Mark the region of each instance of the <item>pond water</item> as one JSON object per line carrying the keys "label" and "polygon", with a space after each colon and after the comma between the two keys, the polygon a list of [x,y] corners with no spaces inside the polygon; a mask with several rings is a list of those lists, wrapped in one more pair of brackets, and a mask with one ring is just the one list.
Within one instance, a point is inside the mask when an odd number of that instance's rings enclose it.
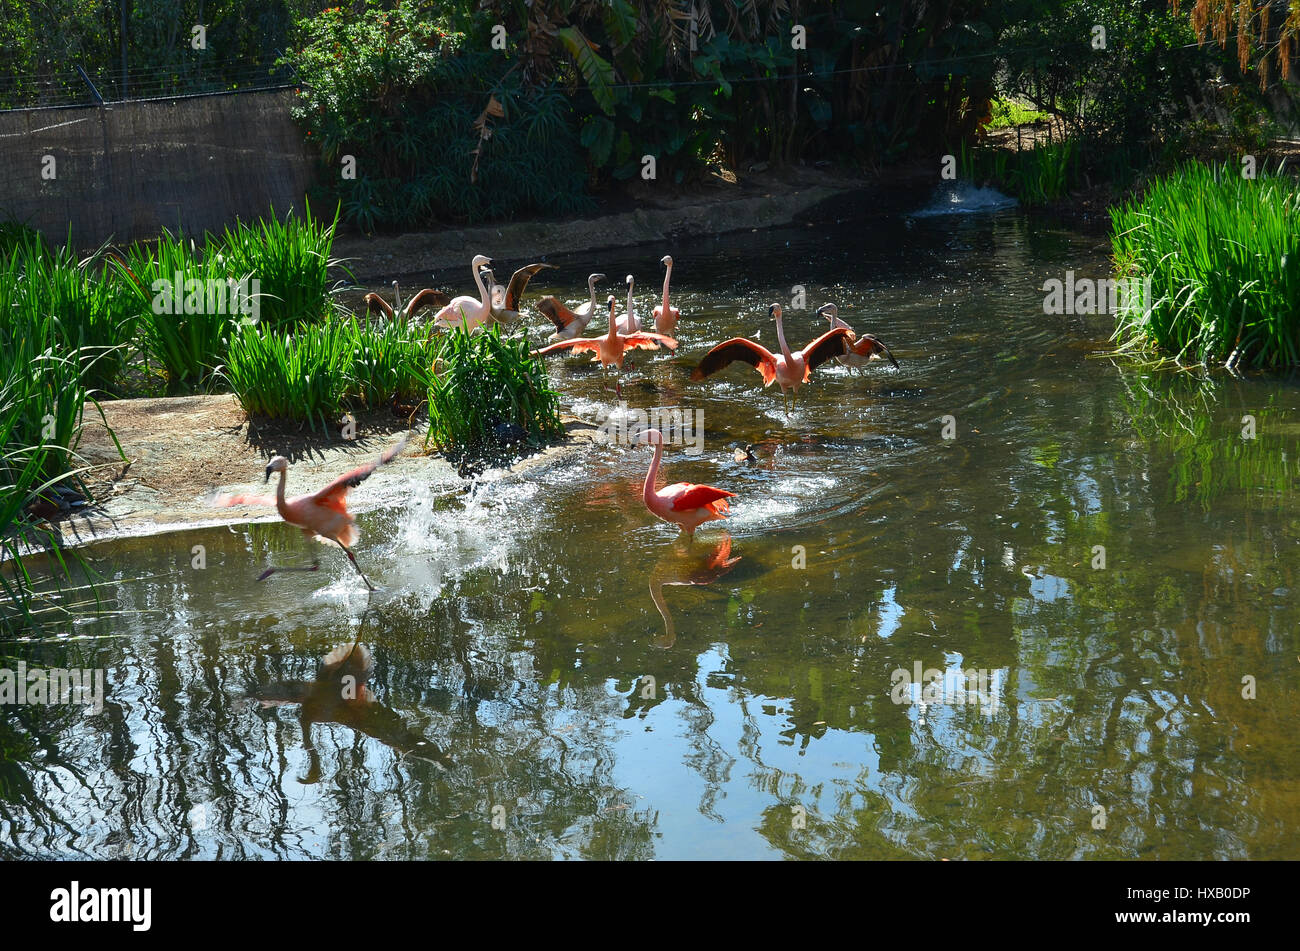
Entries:
{"label": "pond water", "polygon": [[[661,479],[706,482],[736,491],[731,519],[704,527],[689,548],[644,510],[639,490],[651,453],[643,446],[601,445],[521,478],[488,476],[463,496],[442,485],[413,487],[408,506],[362,516],[359,559],[380,590],[370,598],[343,557],[322,550],[322,571],[253,581],[266,564],[303,558],[299,532],[280,524],[211,529],[91,548],[112,615],[74,626],[64,638],[0,644],[5,665],[103,668],[104,708],[6,707],[0,717],[0,855],[105,858],[1300,858],[1300,762],[1293,722],[1300,696],[1297,594],[1300,389],[1282,380],[1211,378],[1153,370],[1110,354],[1107,317],[1044,316],[1044,280],[1106,273],[1106,242],[1012,213],[910,216],[838,204],[845,220],[582,258],[564,257],[529,290],[580,298],[588,270],[637,274],[643,314],[659,286],[663,251],[674,253],[674,301],[684,312],[677,355],[636,353],[622,395],[632,409],[681,408],[704,427],[703,453],[668,445]],[[779,392],[742,364],[695,384],[688,371],[710,345],[739,334],[776,348],[767,303],[785,304],[787,335],[798,346],[825,329],[814,308],[833,300],[850,326],[882,336],[902,365],[820,369],[787,421]],[[567,409],[597,423],[619,407],[586,362],[557,359],[550,364]],[[754,443],[756,463],[735,462],[733,447]],[[193,545],[205,546],[206,569],[192,568]],[[361,683],[359,700],[339,700],[349,683]]]}

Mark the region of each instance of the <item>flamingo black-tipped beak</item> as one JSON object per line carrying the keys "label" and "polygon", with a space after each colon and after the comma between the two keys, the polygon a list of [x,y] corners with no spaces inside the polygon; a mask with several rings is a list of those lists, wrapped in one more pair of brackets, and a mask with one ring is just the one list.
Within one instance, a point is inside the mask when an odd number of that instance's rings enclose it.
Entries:
{"label": "flamingo black-tipped beak", "polygon": [[268,465],[265,470],[265,474],[264,483],[269,483],[269,479],[272,472],[272,468]]}
{"label": "flamingo black-tipped beak", "polygon": [[776,314],[779,308],[777,304],[773,304],[769,306],[768,315],[770,319],[775,319]]}
{"label": "flamingo black-tipped beak", "polygon": [[593,282],[596,283],[602,282],[606,280],[606,275],[599,273],[593,275]]}

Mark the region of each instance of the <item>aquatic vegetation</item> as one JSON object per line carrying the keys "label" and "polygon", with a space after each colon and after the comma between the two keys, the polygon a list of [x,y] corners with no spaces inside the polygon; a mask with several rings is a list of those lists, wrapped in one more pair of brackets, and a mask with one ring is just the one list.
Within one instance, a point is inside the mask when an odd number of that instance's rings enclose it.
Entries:
{"label": "aquatic vegetation", "polygon": [[12,333],[20,327],[40,328],[60,354],[72,355],[91,389],[113,392],[126,357],[123,345],[134,333],[135,310],[128,294],[102,274],[103,248],[81,260],[66,246],[50,248],[37,234],[20,232],[0,264],[0,284],[5,285]]}
{"label": "aquatic vegetation", "polygon": [[[226,343],[237,315],[232,315],[224,308],[206,306],[206,288],[224,282],[226,272],[195,241],[164,231],[154,245],[137,245],[110,259],[122,285],[133,298],[139,315],[139,334],[137,342],[150,372],[162,374],[168,392],[196,389],[206,384],[225,353]],[[202,306],[185,306],[186,284],[196,280],[204,289]]]}
{"label": "aquatic vegetation", "polygon": [[1214,168],[1191,162],[1150,183],[1141,197],[1111,208],[1113,259],[1117,277],[1151,278],[1153,298],[1145,308],[1130,308],[1118,316],[1115,338],[1127,345],[1153,345],[1181,362],[1276,369],[1300,364],[1300,190],[1292,179],[1270,174],[1247,180],[1236,167]]}
{"label": "aquatic vegetation", "polygon": [[377,329],[353,324],[352,345],[353,356],[350,391],[367,408],[376,408],[394,403],[409,405],[421,402],[425,397],[428,375],[439,352],[442,338],[431,336],[427,328],[392,320]]}
{"label": "aquatic vegetation", "polygon": [[504,338],[495,327],[473,336],[459,329],[448,336],[428,387],[429,429],[425,440],[454,458],[489,457],[501,453],[504,445],[511,442],[510,432],[516,427],[520,436],[533,444],[564,437],[558,395],[552,387],[542,361],[530,355],[530,347],[525,337]]}

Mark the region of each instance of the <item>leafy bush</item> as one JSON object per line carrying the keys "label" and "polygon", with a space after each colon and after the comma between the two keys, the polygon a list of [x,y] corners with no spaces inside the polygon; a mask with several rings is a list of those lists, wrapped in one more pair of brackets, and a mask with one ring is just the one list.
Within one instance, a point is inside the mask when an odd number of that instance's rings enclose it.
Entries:
{"label": "leafy bush", "polygon": [[[499,218],[533,211],[567,213],[590,207],[584,192],[585,170],[569,101],[549,83],[527,84],[507,59],[484,43],[470,49],[463,33],[452,32],[447,16],[410,4],[386,10],[371,2],[357,14],[333,8],[302,22],[303,45],[292,59],[304,84],[301,102],[293,113],[321,154],[323,191],[333,200],[341,200],[343,220],[368,232],[382,226],[409,227],[439,219]],[[348,154],[356,159],[356,178],[343,179],[340,164]]]}
{"label": "leafy bush", "polygon": [[1113,259],[1118,277],[1151,278],[1153,299],[1149,309],[1133,309],[1119,316],[1115,334],[1120,341],[1152,344],[1181,360],[1283,369],[1300,364],[1300,189],[1292,179],[1266,174],[1254,180],[1243,179],[1237,167],[1212,168],[1193,162],[1151,182],[1142,196],[1111,209]]}
{"label": "leafy bush", "polygon": [[558,394],[554,391],[542,361],[530,355],[530,347],[525,337],[503,338],[495,326],[488,331],[470,336],[462,327],[448,335],[428,390],[430,420],[427,441],[454,459],[493,457],[501,454],[510,439],[507,431],[516,426],[523,437],[534,444],[563,437],[564,429],[560,417]]}

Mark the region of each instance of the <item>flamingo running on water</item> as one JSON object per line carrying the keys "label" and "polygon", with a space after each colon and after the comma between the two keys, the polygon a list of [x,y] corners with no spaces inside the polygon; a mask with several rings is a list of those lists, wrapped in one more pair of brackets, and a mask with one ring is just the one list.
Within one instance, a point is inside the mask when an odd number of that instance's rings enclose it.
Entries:
{"label": "flamingo running on water", "polygon": [[537,309],[555,325],[557,331],[548,338],[548,343],[554,343],[562,340],[573,339],[583,332],[596,311],[595,283],[605,280],[605,275],[600,273],[591,273],[588,278],[589,300],[572,310],[553,296],[544,296],[537,303]]}
{"label": "flamingo running on water", "polygon": [[633,297],[634,277],[630,273],[625,279],[628,289],[627,307],[626,312],[617,318],[618,332],[625,334],[633,334],[642,331],[641,321],[635,316],[633,306]]}
{"label": "flamingo running on water", "polygon": [[899,364],[883,341],[870,334],[856,335],[846,322],[838,318],[838,309],[834,303],[827,303],[817,310],[817,314],[829,320],[831,328],[843,328],[849,330],[851,335],[847,343],[847,353],[837,358],[839,363],[859,372],[872,360],[886,358],[891,362],[894,368],[898,368]]}
{"label": "flamingo running on water", "polygon": [[468,332],[472,332],[487,323],[491,317],[491,291],[484,283],[483,268],[491,264],[491,259],[484,255],[478,254],[472,258],[471,267],[479,294],[478,300],[471,296],[459,296],[453,299],[436,314],[434,320],[434,325],[445,329],[459,326],[463,326]]}
{"label": "flamingo running on water", "polygon": [[681,315],[680,310],[670,305],[669,300],[669,286],[673,261],[671,255],[665,255],[660,262],[666,267],[663,288],[663,297],[662,304],[655,307],[652,313],[655,328],[657,332],[671,335],[675,330]]}
{"label": "flamingo running on water", "polygon": [[769,306],[769,317],[776,322],[776,330],[781,353],[774,354],[755,342],[744,338],[733,338],[717,345],[708,352],[691,374],[691,380],[699,381],[724,368],[734,361],[742,361],[754,367],[762,376],[765,388],[775,381],[781,388],[788,417],[790,409],[789,395],[786,391],[791,391],[796,401],[799,387],[810,379],[811,371],[827,361],[843,354],[851,333],[847,328],[833,328],[796,353],[791,351],[784,336],[781,306],[776,303]]}
{"label": "flamingo running on water", "polygon": [[728,499],[737,494],[711,486],[680,482],[656,490],[656,483],[663,452],[663,435],[659,429],[647,429],[640,434],[638,441],[655,445],[654,455],[645,479],[643,490],[644,503],[651,513],[662,520],[679,525],[688,538],[693,539],[695,529],[704,522],[724,519],[729,511]]}
{"label": "flamingo running on water", "polygon": [[533,352],[533,356],[543,356],[566,349],[578,352],[590,351],[594,353],[593,361],[600,363],[603,377],[606,373],[606,368],[612,366],[616,371],[616,391],[621,397],[621,381],[617,375],[622,369],[625,351],[637,349],[658,349],[660,342],[671,351],[677,347],[677,341],[665,335],[644,331],[630,334],[618,333],[615,315],[616,298],[611,294],[607,301],[609,312],[609,327],[606,335],[592,338],[579,338],[561,341]]}
{"label": "flamingo running on water", "polygon": [[[404,438],[400,443],[384,452],[374,461],[347,472],[316,492],[287,499],[285,495],[286,474],[290,461],[279,454],[267,463],[264,480],[268,483],[272,473],[277,471],[280,476],[275,496],[225,495],[217,497],[215,504],[226,506],[242,505],[274,505],[285,521],[300,528],[308,539],[318,538],[335,542],[343,549],[369,589],[375,590],[359,566],[352,549],[359,537],[354,516],[347,511],[346,498],[348,491],[367,479],[377,468],[390,462],[402,452],[407,442]],[[259,576],[258,581],[264,580],[277,571],[314,571],[319,569],[319,559],[315,558],[310,567],[270,567]]]}
{"label": "flamingo running on water", "polygon": [[443,307],[449,304],[451,299],[446,293],[430,288],[421,289],[403,308],[398,281],[394,280],[392,284],[394,291],[394,305],[390,305],[383,297],[376,293],[367,293],[363,299],[369,316],[373,317],[377,316],[386,321],[392,321],[395,316],[404,323],[427,307]]}

